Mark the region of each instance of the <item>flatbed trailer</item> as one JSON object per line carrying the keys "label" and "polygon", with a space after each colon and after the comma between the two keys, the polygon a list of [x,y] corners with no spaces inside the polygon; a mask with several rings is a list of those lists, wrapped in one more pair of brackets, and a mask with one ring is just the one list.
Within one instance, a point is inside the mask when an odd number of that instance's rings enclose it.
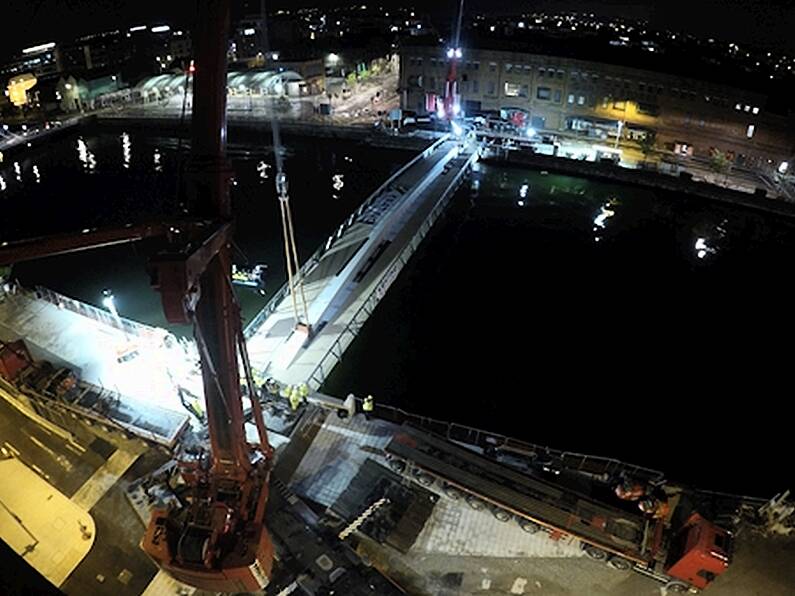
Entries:
{"label": "flatbed trailer", "polygon": [[613,504],[547,479],[517,472],[473,451],[411,426],[403,426],[385,449],[395,469],[407,472],[422,484],[428,485],[440,479],[445,493],[465,497],[471,504],[490,507],[497,518],[506,521],[514,517],[526,531],[544,530],[558,538],[569,536],[579,540],[586,553],[596,559],[607,560],[616,569],[632,569],[666,583],[672,591],[704,587],[729,565],[727,533],[696,514],[683,523],[679,532],[671,531],[665,519],[656,519],[624,508],[620,502]]}

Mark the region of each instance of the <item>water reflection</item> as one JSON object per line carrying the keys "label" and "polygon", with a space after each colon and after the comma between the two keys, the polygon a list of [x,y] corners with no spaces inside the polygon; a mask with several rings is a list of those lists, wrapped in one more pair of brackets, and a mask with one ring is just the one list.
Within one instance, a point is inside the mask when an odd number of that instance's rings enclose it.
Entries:
{"label": "water reflection", "polygon": [[131,141],[128,133],[124,132],[121,136],[122,144],[122,157],[123,159],[122,164],[125,169],[129,169],[131,161]]}
{"label": "water reflection", "polygon": [[35,178],[35,182],[38,184],[41,183],[41,177],[40,172],[38,166],[34,164],[32,168],[32,172],[33,172]]}
{"label": "water reflection", "polygon": [[7,185],[3,177],[0,174],[0,191],[5,191],[7,187]]}
{"label": "water reflection", "polygon": [[336,192],[331,195],[335,199],[339,199],[340,197],[337,192],[341,191],[344,186],[343,174],[333,174],[332,177],[332,184],[333,188]]}
{"label": "water reflection", "polygon": [[264,161],[260,161],[257,165],[257,171],[259,174],[260,181],[269,180],[268,170],[272,167]]}
{"label": "water reflection", "polygon": [[16,177],[17,182],[22,182],[21,172],[21,168],[19,163],[15,161],[13,165],[14,170]]}
{"label": "water reflection", "polygon": [[709,256],[718,254],[720,246],[728,235],[727,229],[728,219],[723,219],[719,224],[706,224],[698,226],[693,230],[696,236],[694,248],[698,259],[704,259]]}
{"label": "water reflection", "polygon": [[163,171],[162,159],[162,155],[159,150],[160,149],[155,149],[153,157],[154,167],[155,172],[162,173]]}
{"label": "water reflection", "polygon": [[89,172],[94,172],[97,165],[96,156],[90,151],[89,151],[86,144],[82,138],[78,138],[77,143],[78,158],[83,165],[84,169]]}

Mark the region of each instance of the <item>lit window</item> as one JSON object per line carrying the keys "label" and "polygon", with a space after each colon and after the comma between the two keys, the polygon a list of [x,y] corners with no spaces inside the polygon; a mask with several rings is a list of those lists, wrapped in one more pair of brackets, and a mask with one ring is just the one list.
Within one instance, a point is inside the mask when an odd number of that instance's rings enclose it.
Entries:
{"label": "lit window", "polygon": [[757,107],[753,107],[752,112],[754,114],[758,114],[759,112],[759,108]]}
{"label": "lit window", "polygon": [[736,110],[741,110],[742,107],[740,103],[737,103],[735,107]]}
{"label": "lit window", "polygon": [[573,94],[569,94],[568,97],[568,102],[569,104],[573,104],[575,100],[575,95]]}
{"label": "lit window", "polygon": [[746,131],[747,138],[752,138],[754,133],[755,127],[755,125],[751,124],[749,126],[748,124],[747,133]]}
{"label": "lit window", "polygon": [[577,104],[581,106],[585,104],[585,96],[581,95],[580,95],[577,100]]}
{"label": "lit window", "polygon": [[537,87],[537,99],[542,100],[550,100],[551,96],[551,89],[548,87]]}
{"label": "lit window", "polygon": [[506,82],[504,85],[504,92],[505,96],[512,97],[527,97],[527,87],[512,83]]}
{"label": "lit window", "polygon": [[744,107],[744,111],[747,112],[751,111],[750,110],[750,106],[749,105],[745,105]]}

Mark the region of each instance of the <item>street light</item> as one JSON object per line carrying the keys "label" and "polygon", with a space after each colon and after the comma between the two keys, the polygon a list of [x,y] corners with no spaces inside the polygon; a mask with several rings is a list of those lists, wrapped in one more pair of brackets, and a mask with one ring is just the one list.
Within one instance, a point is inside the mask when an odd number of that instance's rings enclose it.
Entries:
{"label": "street light", "polygon": [[624,121],[620,120],[619,120],[617,124],[618,127],[617,132],[615,147],[615,149],[618,149],[623,127],[624,125]]}

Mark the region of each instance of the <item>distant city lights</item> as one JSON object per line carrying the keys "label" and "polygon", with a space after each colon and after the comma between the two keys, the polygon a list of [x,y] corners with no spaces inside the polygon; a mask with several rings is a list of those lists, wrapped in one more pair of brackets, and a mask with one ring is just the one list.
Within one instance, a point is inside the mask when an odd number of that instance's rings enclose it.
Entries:
{"label": "distant city lights", "polygon": [[170,26],[166,25],[159,25],[161,26],[156,26],[151,28],[150,31],[153,33],[162,33],[170,31]]}
{"label": "distant city lights", "polygon": [[144,30],[148,29],[146,25],[142,25],[140,26],[135,26],[130,28],[129,31],[130,32],[135,32]]}

